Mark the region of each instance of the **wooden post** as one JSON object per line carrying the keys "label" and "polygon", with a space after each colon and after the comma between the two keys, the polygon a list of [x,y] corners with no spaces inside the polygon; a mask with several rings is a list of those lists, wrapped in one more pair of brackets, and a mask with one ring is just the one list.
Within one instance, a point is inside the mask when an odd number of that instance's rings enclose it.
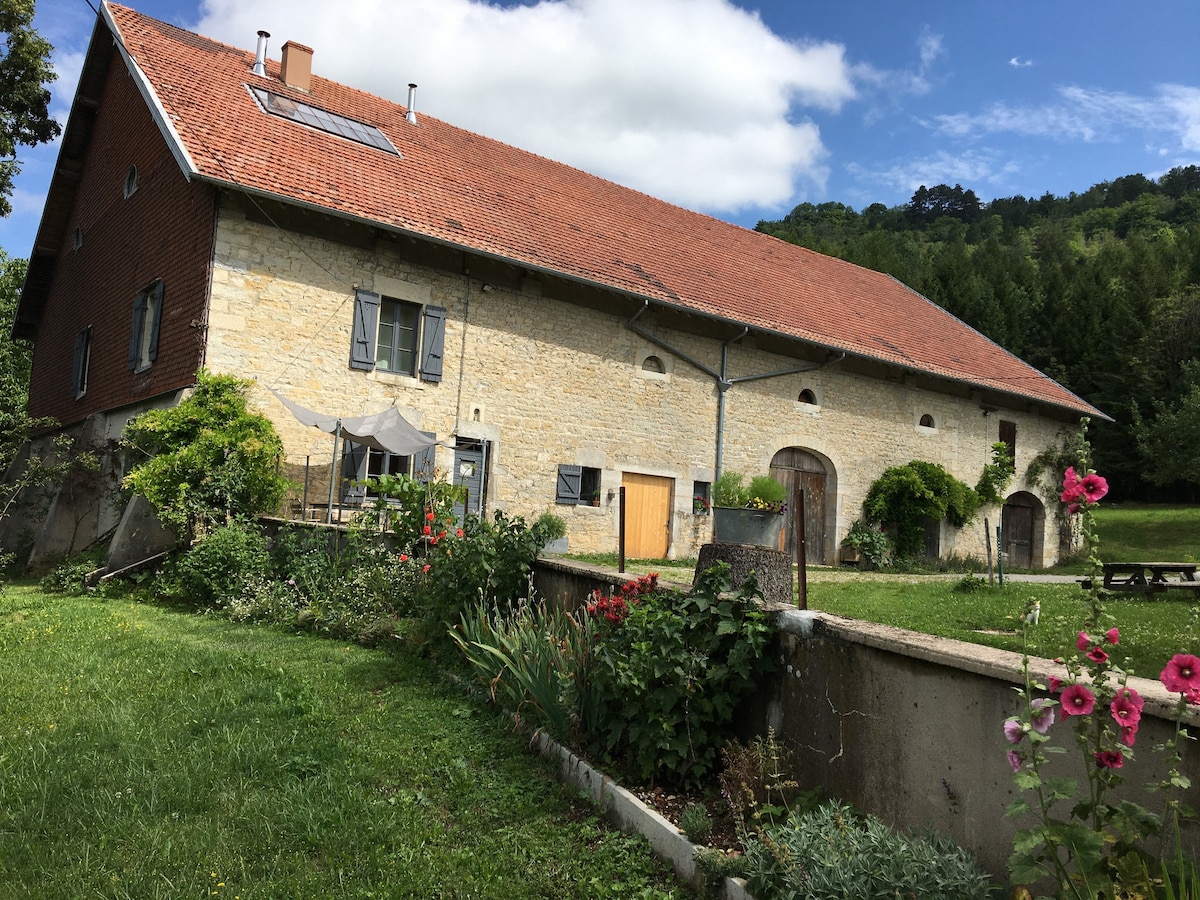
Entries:
{"label": "wooden post", "polygon": [[623,484],[619,489],[619,573],[624,574],[626,570],[626,559],[625,555],[626,539],[626,489]]}
{"label": "wooden post", "polygon": [[985,549],[986,555],[989,585],[994,585],[995,583],[993,568],[993,564],[992,549],[989,520],[985,517],[984,521],[985,533]]}
{"label": "wooden post", "polygon": [[797,605],[800,610],[807,610],[806,549],[806,515],[805,492],[803,488],[797,487],[794,493],[796,501],[793,520],[796,534],[796,549],[798,577]]}

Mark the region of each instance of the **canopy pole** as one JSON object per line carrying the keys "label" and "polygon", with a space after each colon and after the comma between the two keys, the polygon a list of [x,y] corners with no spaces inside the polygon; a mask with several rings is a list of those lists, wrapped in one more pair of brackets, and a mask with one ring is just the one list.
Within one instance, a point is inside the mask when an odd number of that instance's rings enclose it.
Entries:
{"label": "canopy pole", "polygon": [[337,419],[334,435],[333,453],[331,463],[331,468],[326,521],[326,524],[332,524],[332,511],[334,503],[334,494],[336,478],[336,470],[338,451],[338,446],[341,433],[341,419]]}

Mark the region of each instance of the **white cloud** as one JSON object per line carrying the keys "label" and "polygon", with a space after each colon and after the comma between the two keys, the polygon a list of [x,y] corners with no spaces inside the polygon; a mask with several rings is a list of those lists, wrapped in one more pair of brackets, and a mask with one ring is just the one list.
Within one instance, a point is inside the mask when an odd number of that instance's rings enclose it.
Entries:
{"label": "white cloud", "polygon": [[1033,67],[1033,61],[1028,59],[1026,60],[1022,60],[1015,56],[1010,59],[1008,64],[1013,67],[1018,68]]}
{"label": "white cloud", "polygon": [[679,204],[715,213],[782,204],[795,195],[798,183],[824,185],[826,151],[817,128],[804,111],[835,112],[856,96],[854,76],[839,43],[793,43],[772,33],[756,14],[736,7],[728,0],[550,0],[504,8],[476,0],[346,0],[332,4],[322,0],[205,0],[199,32],[252,50],[258,28],[272,32],[270,56],[289,38],[314,48],[313,72],[405,103],[408,82],[418,82],[417,111],[572,165]]}
{"label": "white cloud", "polygon": [[1013,164],[1000,164],[995,154],[990,152],[972,152],[959,154],[940,151],[934,155],[923,158],[909,160],[885,168],[875,169],[855,164],[849,165],[848,170],[858,178],[889,185],[900,192],[911,193],[922,185],[957,184],[977,188],[982,184],[995,184],[1014,172]]}
{"label": "white cloud", "polygon": [[935,116],[925,124],[949,137],[970,138],[985,134],[1012,134],[1089,142],[1114,142],[1122,139],[1131,131],[1139,132],[1144,139],[1150,135],[1165,132],[1178,138],[1182,149],[1191,150],[1200,149],[1200,88],[1175,85],[1159,86],[1157,96],[1142,96],[1124,92],[1087,89],[1076,86],[1060,87],[1058,102],[1024,107],[998,103],[977,114],[960,113]]}

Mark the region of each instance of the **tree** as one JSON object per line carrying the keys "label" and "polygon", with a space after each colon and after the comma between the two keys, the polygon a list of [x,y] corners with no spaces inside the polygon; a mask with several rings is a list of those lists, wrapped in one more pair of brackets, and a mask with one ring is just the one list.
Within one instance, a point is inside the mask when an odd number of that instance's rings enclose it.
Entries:
{"label": "tree", "polygon": [[278,461],[282,453],[282,443],[267,417],[248,411],[245,392],[250,383],[232,376],[199,372],[194,393],[175,407],[146,411],[129,422],[124,431],[124,446],[134,457],[141,457],[125,477],[124,485],[145,496],[154,507],[161,522],[189,542],[228,520],[275,510],[284,495],[288,482],[278,474]]}
{"label": "tree", "polygon": [[1188,390],[1173,404],[1155,403],[1156,417],[1147,424],[1135,413],[1135,433],[1146,464],[1145,476],[1156,485],[1168,485],[1182,482],[1200,486],[1200,457],[1195,450],[1200,444],[1200,360],[1194,360],[1184,364],[1183,371],[1189,384]]}
{"label": "tree", "polygon": [[27,266],[24,259],[11,259],[0,249],[0,322],[5,323],[0,335],[0,471],[6,470],[20,446],[28,438],[27,403],[31,361],[31,347],[27,342],[14,340],[9,337],[8,326],[14,319],[18,296],[23,283]]}
{"label": "tree", "polygon": [[32,146],[52,140],[60,133],[60,127],[49,115],[50,91],[45,87],[57,78],[50,64],[51,45],[33,29],[34,0],[0,0],[0,218],[9,215],[11,208],[8,198],[13,188],[13,179],[19,171],[16,155],[17,145]]}

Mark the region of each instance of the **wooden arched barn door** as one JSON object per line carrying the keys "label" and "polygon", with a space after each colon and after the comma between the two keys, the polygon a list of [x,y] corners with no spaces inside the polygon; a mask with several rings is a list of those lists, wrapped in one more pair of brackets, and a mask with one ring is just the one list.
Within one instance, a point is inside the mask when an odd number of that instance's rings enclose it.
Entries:
{"label": "wooden arched barn door", "polygon": [[[833,498],[827,497],[828,473],[824,462],[812,452],[801,448],[792,447],[780,450],[771,461],[770,474],[787,488],[789,498],[794,497],[797,486],[805,491],[805,539],[808,564],[820,565],[827,564],[826,517],[827,504],[832,502]],[[795,544],[796,508],[790,501],[784,524],[783,549],[791,549]]]}

